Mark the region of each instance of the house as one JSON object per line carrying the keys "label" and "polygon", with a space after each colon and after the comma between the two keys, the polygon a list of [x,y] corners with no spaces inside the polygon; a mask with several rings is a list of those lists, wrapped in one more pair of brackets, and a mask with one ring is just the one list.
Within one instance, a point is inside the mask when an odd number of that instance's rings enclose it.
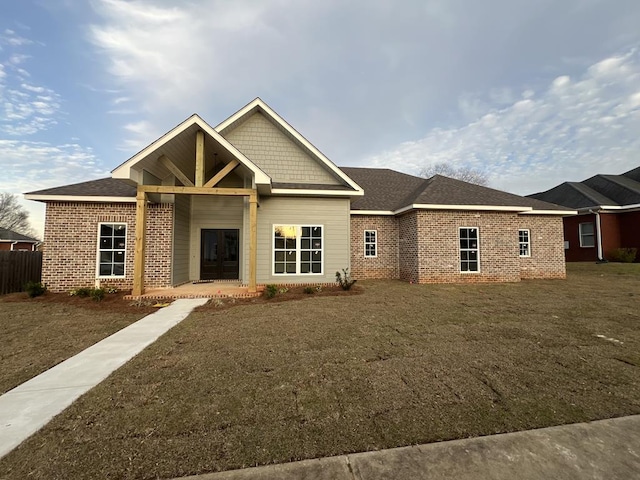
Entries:
{"label": "house", "polygon": [[195,114],[113,170],[112,177],[28,193],[25,198],[46,203],[43,280],[53,292],[97,284],[129,289],[137,296],[147,288],[174,286],[193,281],[237,280],[253,292],[259,284],[329,283],[335,281],[335,272],[350,266],[355,278],[398,278],[415,283],[445,282],[518,281],[522,278],[561,278],[565,276],[561,217],[569,211],[551,204],[438,176],[426,180],[390,170],[339,168],[258,97],[214,128]]}
{"label": "house", "polygon": [[5,228],[0,228],[0,251],[35,251],[40,243],[40,241],[36,239],[13,231]]}
{"label": "house", "polygon": [[596,175],[581,182],[565,182],[544,192],[532,194],[528,197],[567,206],[577,211],[575,215],[564,217],[565,257],[567,262],[612,260],[618,248],[637,248],[640,252],[640,166],[620,175]]}

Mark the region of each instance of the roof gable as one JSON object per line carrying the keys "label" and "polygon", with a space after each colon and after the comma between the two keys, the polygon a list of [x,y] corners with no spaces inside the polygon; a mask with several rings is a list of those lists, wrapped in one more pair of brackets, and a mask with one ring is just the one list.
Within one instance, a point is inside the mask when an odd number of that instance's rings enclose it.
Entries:
{"label": "roof gable", "polygon": [[339,185],[349,186],[356,194],[362,195],[362,188],[264,102],[257,98],[214,128],[257,164],[261,166],[272,177],[274,182],[285,183]]}
{"label": "roof gable", "polygon": [[141,175],[143,170],[161,179],[170,173],[158,159],[164,155],[179,166],[188,177],[190,172],[195,171],[195,136],[198,129],[205,133],[205,158],[210,168],[216,167],[212,164],[219,155],[222,162],[235,159],[253,174],[256,185],[270,185],[271,179],[256,165],[245,156],[199,116],[194,114],[119,166],[112,171],[112,178],[128,180],[137,183],[141,183]]}

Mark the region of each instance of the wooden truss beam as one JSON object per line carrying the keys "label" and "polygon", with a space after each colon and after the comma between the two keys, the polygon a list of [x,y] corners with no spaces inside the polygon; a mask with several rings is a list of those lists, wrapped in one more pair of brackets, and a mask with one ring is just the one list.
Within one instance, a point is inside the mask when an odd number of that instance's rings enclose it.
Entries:
{"label": "wooden truss beam", "polygon": [[196,158],[195,181],[195,187],[202,187],[204,183],[205,170],[204,153],[204,132],[200,130],[196,132]]}
{"label": "wooden truss beam", "polygon": [[176,194],[212,195],[227,196],[248,196],[257,195],[255,189],[239,188],[221,188],[195,187],[177,186],[145,185],[139,185],[137,190],[147,193]]}
{"label": "wooden truss beam", "polygon": [[160,163],[164,165],[184,186],[193,187],[194,183],[167,157],[163,154],[159,159]]}
{"label": "wooden truss beam", "polygon": [[234,158],[219,172],[207,182],[204,185],[204,187],[214,187],[218,183],[225,177],[234,169],[238,166],[240,162]]}

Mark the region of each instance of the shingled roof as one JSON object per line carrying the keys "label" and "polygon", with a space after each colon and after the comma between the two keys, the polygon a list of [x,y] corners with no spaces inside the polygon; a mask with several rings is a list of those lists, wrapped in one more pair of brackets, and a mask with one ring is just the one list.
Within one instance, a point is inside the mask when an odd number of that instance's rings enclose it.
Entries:
{"label": "shingled roof", "polygon": [[617,207],[640,204],[640,166],[620,175],[613,175],[599,174],[580,182],[565,182],[546,191],[529,195],[530,198],[561,204],[574,209],[581,209],[612,206]]}
{"label": "shingled roof", "polygon": [[130,185],[121,180],[110,178],[101,179],[73,184],[36,191],[29,192],[25,195],[39,195],[89,197],[93,196],[100,197],[136,197],[136,187]]}
{"label": "shingled roof", "polygon": [[0,228],[0,241],[15,241],[31,243],[37,243],[40,241],[34,238],[24,235],[5,228]]}
{"label": "shingled roof", "polygon": [[351,210],[365,210],[394,211],[414,205],[519,207],[526,209],[563,211],[567,209],[558,205],[497,190],[438,175],[425,179],[387,169],[340,167],[363,188],[366,195],[353,201],[351,205]]}

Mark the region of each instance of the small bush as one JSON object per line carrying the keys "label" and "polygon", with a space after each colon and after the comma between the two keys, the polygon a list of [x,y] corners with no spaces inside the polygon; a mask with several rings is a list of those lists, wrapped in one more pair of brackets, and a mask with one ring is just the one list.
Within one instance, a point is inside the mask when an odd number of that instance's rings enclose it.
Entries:
{"label": "small bush", "polygon": [[118,289],[117,288],[109,287],[107,288],[106,289],[106,293],[109,294],[114,294],[118,293]]}
{"label": "small bush", "polygon": [[288,292],[290,290],[286,287],[283,287],[278,290],[278,293],[283,294]]}
{"label": "small bush", "polygon": [[628,263],[632,263],[636,258],[637,252],[637,248],[620,248],[613,250],[610,254],[611,261],[617,262]]}
{"label": "small bush", "polygon": [[92,289],[88,287],[81,287],[70,291],[69,295],[72,296],[77,296],[83,298],[88,297],[90,296],[93,289]]}
{"label": "small bush", "polygon": [[46,286],[39,282],[34,282],[30,281],[24,285],[24,289],[27,293],[30,298],[32,298],[43,295],[46,291]]}
{"label": "small bush", "polygon": [[357,280],[351,278],[348,267],[347,269],[342,269],[342,275],[338,270],[336,273],[336,282],[340,285],[343,290],[349,290],[355,284]]}
{"label": "small bush", "polygon": [[278,292],[278,288],[276,285],[270,284],[265,286],[264,296],[269,299],[273,298]]}
{"label": "small bush", "polygon": [[105,289],[101,288],[95,288],[90,290],[90,297],[95,301],[99,302],[99,301],[103,300],[104,297],[106,293]]}
{"label": "small bush", "polygon": [[310,286],[308,286],[304,288],[303,291],[305,294],[314,294],[316,290],[312,287]]}

